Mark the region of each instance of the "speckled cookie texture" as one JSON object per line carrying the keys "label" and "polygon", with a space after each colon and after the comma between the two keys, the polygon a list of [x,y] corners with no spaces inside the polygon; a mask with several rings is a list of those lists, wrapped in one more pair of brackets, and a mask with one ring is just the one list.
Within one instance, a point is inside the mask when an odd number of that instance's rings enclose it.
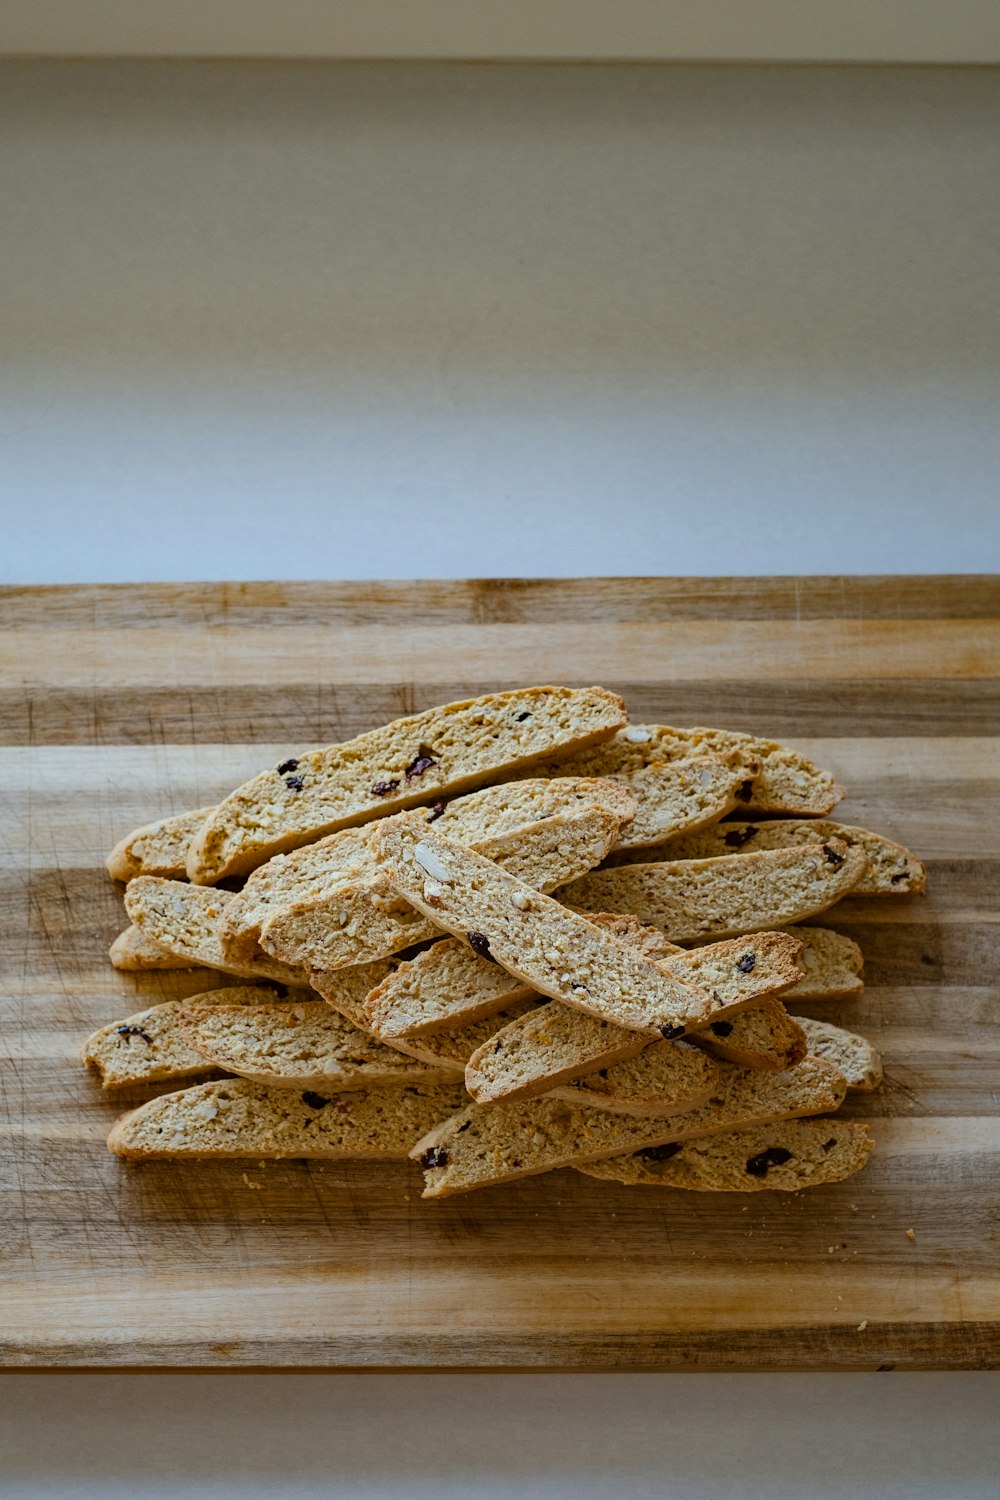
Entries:
{"label": "speckled cookie texture", "polygon": [[842,1181],[863,1169],[875,1147],[869,1129],[863,1123],[826,1118],[785,1120],[683,1142],[670,1142],[629,1156],[578,1167],[584,1174],[629,1185],[720,1192],[793,1191]]}
{"label": "speckled cookie texture", "polygon": [[346,743],[290,757],[233,792],[209,816],[191,843],[186,864],[190,880],[209,885],[226,876],[245,874],[275,854],[297,848],[339,828],[365,822],[505,777],[557,752],[585,749],[611,736],[627,722],[623,700],[601,688],[532,687],[449,704],[392,723]]}
{"label": "speckled cookie texture", "polygon": [[112,1130],[107,1143],[111,1153],[134,1159],[230,1158],[277,1159],[285,1158],[398,1160],[406,1158],[415,1140],[460,1104],[463,1091],[457,1086],[416,1086],[324,1095],[311,1090],[272,1088],[241,1078],[206,1083],[153,1099],[122,1117]]}

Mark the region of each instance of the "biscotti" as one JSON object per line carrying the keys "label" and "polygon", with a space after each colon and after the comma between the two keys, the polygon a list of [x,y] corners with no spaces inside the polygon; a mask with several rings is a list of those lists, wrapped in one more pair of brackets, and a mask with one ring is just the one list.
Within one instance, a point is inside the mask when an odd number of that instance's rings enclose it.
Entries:
{"label": "biscotti", "polygon": [[180,1014],[180,1029],[187,1043],[212,1066],[272,1087],[343,1091],[442,1082],[451,1069],[433,1068],[372,1039],[322,999],[313,998],[289,1003],[246,1005],[185,1005]]}
{"label": "biscotti", "polygon": [[118,843],[108,856],[106,866],[112,878],[125,882],[142,875],[156,875],[174,879],[186,878],[186,859],[192,840],[214,808],[206,807],[168,817],[135,829]]}
{"label": "biscotti", "polygon": [[799,753],[775,741],[743,733],[709,728],[680,728],[658,725],[630,724],[609,743],[607,756],[566,757],[560,761],[563,774],[586,774],[597,775],[631,773],[645,766],[706,754],[742,756],[748,763],[747,778],[738,795],[739,806],[749,812],[796,817],[826,816],[845,794],[833,778]]}
{"label": "biscotti", "polygon": [[168,952],[134,924],[130,924],[114,940],[109,949],[109,958],[113,967],[122,971],[133,972],[188,969],[193,966],[190,959]]}
{"label": "biscotti", "polygon": [[867,863],[862,851],[833,838],[823,844],[751,854],[739,859],[724,858],[641,864],[594,872],[560,889],[559,898],[579,910],[627,911],[660,928],[676,943],[694,942],[707,937],[720,938],[752,931],[776,928],[823,912],[849,892],[863,875]]}
{"label": "biscotti", "polygon": [[799,938],[802,947],[796,961],[804,977],[782,994],[783,1003],[857,998],[863,990],[863,958],[859,946],[845,935],[829,929],[797,925],[787,934]]}
{"label": "biscotti", "polygon": [[415,1140],[461,1104],[462,1090],[456,1086],[412,1086],[323,1096],[310,1090],[278,1089],[237,1078],[202,1084],[154,1098],[119,1119],[108,1137],[108,1148],[113,1154],[134,1159],[278,1159],[291,1158],[405,1160]]}
{"label": "biscotti", "polygon": [[[359,886],[370,879],[377,894],[379,869],[368,845],[371,825],[341,831],[291,853],[274,857],[251,874],[243,890],[228,904],[218,927],[223,949],[233,959],[251,958],[258,953],[262,924],[285,907],[304,901],[313,921],[338,920],[343,909],[334,896],[339,887]],[[439,824],[440,830],[475,848],[563,813],[578,813],[593,807],[603,807],[618,818],[620,828],[632,818],[637,803],[626,787],[611,778],[534,778],[487,788],[429,808],[415,809],[410,816]]]}
{"label": "biscotti", "polygon": [[209,885],[228,875],[245,874],[275,854],[292,850],[343,827],[365,822],[508,776],[553,754],[587,748],[613,735],[627,720],[621,698],[600,688],[533,687],[445,705],[394,722],[348,742],[287,759],[233,792],[211,813],[191,843],[186,867],[191,881]]}
{"label": "biscotti", "polygon": [[658,857],[672,861],[709,858],[820,843],[835,838],[864,851],[869,867],[851,893],[856,896],[910,894],[924,891],[926,881],[926,869],[922,862],[903,846],[866,829],[825,819],[805,820],[777,820],[762,822],[732,821],[670,839],[656,851]]}
{"label": "biscotti", "polygon": [[806,1036],[809,1054],[827,1059],[844,1075],[849,1090],[867,1092],[878,1088],[883,1078],[882,1059],[875,1047],[863,1036],[818,1019],[799,1017],[798,1022]]}
{"label": "biscotti", "polygon": [[613,739],[567,762],[550,764],[540,768],[548,774],[614,777],[634,795],[637,805],[635,817],[622,831],[617,850],[654,846],[672,836],[710,824],[742,805],[748,783],[761,771],[760,759],[740,752],[694,755],[671,759],[647,753],[639,736],[649,739],[649,731],[641,726],[628,726]]}
{"label": "biscotti", "polygon": [[470,1059],[481,1047],[506,1026],[523,1016],[538,1011],[538,996],[515,1003],[498,1013],[463,1026],[398,1039],[389,1044],[430,1065],[445,1068],[463,1078]]}
{"label": "biscotti", "polygon": [[[571,1165],[624,1155],[676,1141],[755,1123],[834,1110],[843,1100],[846,1085],[837,1070],[823,1059],[808,1057],[795,1068],[785,1072],[749,1072],[718,1062],[719,1079],[710,1101],[681,1115],[650,1118],[588,1106],[581,1084],[567,1085],[581,1092],[580,1106],[546,1096],[525,1102],[472,1105],[435,1127],[417,1143],[411,1154],[425,1169],[425,1197],[443,1196]],[[616,1067],[633,1070],[645,1053]]]}
{"label": "biscotti", "polygon": [[578,1167],[586,1175],[633,1185],[717,1192],[791,1191],[841,1181],[861,1171],[875,1147],[867,1125],[831,1118],[785,1120],[683,1142],[672,1142],[627,1156]]}
{"label": "biscotti", "polygon": [[[180,1017],[185,1008],[256,1006],[264,1002],[279,1003],[278,991],[264,987],[232,986],[198,994],[187,999],[162,1002],[99,1029],[90,1036],[81,1049],[81,1060],[99,1075],[105,1089],[121,1088],[139,1084],[194,1077],[211,1070],[215,1066],[191,1046],[180,1030]],[[290,1000],[305,999],[308,991],[286,992]]]}
{"label": "biscotti", "polygon": [[192,965],[209,967],[241,977],[267,979],[293,985],[305,983],[304,971],[265,956],[246,962],[232,962],[222,951],[217,930],[218,919],[224,907],[232,898],[230,893],[158,877],[142,876],[129,883],[125,893],[126,911],[139,930],[155,944]]}
{"label": "biscotti", "polygon": [[[439,926],[404,900],[390,886],[383,871],[378,877],[335,889],[330,895],[285,906],[264,922],[260,935],[261,948],[281,961],[326,969],[369,962],[439,935]],[[496,868],[504,868],[535,890],[552,890],[562,883],[566,869],[583,872],[597,866],[615,841],[621,824],[617,815],[604,807],[595,806],[557,815],[481,843],[478,850]],[[379,830],[396,819],[386,819],[378,825]]]}
{"label": "biscotti", "polygon": [[506,1026],[489,1039],[469,1058],[465,1073],[466,1090],[477,1103],[530,1099],[550,1092],[588,1072],[599,1058],[601,1070],[614,1072],[614,1066],[651,1047],[661,1056],[659,1100],[664,1113],[692,1108],[709,1098],[717,1076],[716,1066],[704,1052],[676,1041],[650,1044],[648,1038],[575,1010],[558,1002],[550,1002]]}
{"label": "biscotti", "polygon": [[[688,979],[711,992],[715,999],[729,1008],[726,1018],[687,1035],[703,1049],[745,1067],[791,1068],[806,1055],[805,1035],[777,1000],[766,998],[785,986],[798,972],[795,962],[797,946],[782,935],[764,934],[712,946],[694,954],[658,959],[678,977]],[[466,1084],[471,1096],[482,1102],[505,1098],[531,1098],[566,1081],[604,1068],[637,1054],[648,1042],[647,1036],[552,1001],[545,1008],[527,1013],[485,1039],[466,1067]],[[370,1015],[373,1000],[392,992],[393,975],[367,1001]]]}
{"label": "biscotti", "polygon": [[[366,1006],[373,1031],[385,1040],[412,1037],[467,1024],[500,1010],[534,992],[492,961],[478,956],[464,941],[447,938],[398,966],[368,998]],[[669,943],[658,929],[646,927],[634,918],[619,914],[588,914],[589,922],[609,932],[652,961],[666,961],[669,971],[677,978],[713,992],[726,1007],[751,1002],[759,996],[783,991],[797,981],[799,945],[794,934],[756,934],[745,939],[731,940],[686,953]],[[604,1065],[600,1059],[593,1060],[595,1068]]]}
{"label": "biscotti", "polygon": [[678,980],[605,931],[514,877],[486,858],[414,821],[401,817],[382,824],[372,835],[372,846],[394,888],[435,923],[456,935],[463,935],[480,956],[493,959],[529,986],[584,1011],[649,1034],[677,1034],[713,1019],[719,1004],[711,994]]}

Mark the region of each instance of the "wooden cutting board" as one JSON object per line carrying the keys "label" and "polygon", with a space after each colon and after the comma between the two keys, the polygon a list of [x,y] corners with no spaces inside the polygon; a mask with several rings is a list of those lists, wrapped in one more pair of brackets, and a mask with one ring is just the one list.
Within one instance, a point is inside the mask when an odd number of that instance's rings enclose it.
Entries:
{"label": "wooden cutting board", "polygon": [[[1000,775],[1000,584],[990,577],[231,585],[7,590],[0,598],[3,997],[0,1347],[9,1366],[215,1366],[868,1369],[987,1366],[1000,1357],[1000,1007],[997,1002]],[[103,854],[134,824],[210,801],[296,747],[347,738],[403,713],[500,687],[541,682],[600,683],[623,692],[637,720],[718,724],[787,738],[830,769],[850,788],[840,816],[887,832],[928,858],[927,896],[843,903],[822,920],[861,942],[868,985],[860,1002],[814,1011],[859,1027],[885,1051],[887,1086],[849,1111],[870,1118],[879,1149],[861,1178],[813,1192],[746,1197],[630,1190],[567,1171],[445,1201],[422,1203],[417,1169],[346,1164],[124,1165],[103,1148],[117,1106],[76,1061],[79,1045],[94,1027],[199,985],[187,974],[118,975],[106,964],[106,948],[122,924],[121,894],[103,872]]]}

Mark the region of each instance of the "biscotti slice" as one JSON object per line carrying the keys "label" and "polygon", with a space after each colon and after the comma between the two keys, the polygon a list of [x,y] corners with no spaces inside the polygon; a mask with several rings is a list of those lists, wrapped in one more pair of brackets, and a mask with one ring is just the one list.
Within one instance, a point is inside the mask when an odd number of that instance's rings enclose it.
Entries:
{"label": "biscotti slice", "polygon": [[[193,1077],[211,1070],[214,1065],[188,1043],[180,1028],[180,1015],[188,1006],[211,1007],[256,1006],[266,1001],[275,1005],[279,1000],[278,992],[264,987],[236,986],[205,992],[185,999],[160,1003],[99,1029],[90,1036],[81,1049],[81,1060],[99,1075],[105,1089],[122,1088],[138,1084]],[[308,991],[287,992],[289,1000],[305,999]]]}
{"label": "biscotti slice", "polygon": [[830,775],[801,755],[775,741],[743,733],[710,728],[680,728],[658,725],[630,724],[607,745],[607,758],[590,756],[561,759],[564,774],[617,774],[627,774],[645,766],[708,754],[743,757],[748,765],[746,781],[738,795],[738,805],[751,812],[798,817],[825,816],[846,795]]}
{"label": "biscotti slice", "polygon": [[223,953],[217,930],[218,917],[232,897],[230,893],[153,876],[140,876],[128,884],[125,893],[126,911],[141,933],[169,952],[193,965],[201,965],[248,978],[269,979],[292,985],[306,983],[304,970],[281,963],[267,956],[247,962],[233,962]]}
{"label": "biscotti slice", "polygon": [[192,960],[173,953],[169,953],[134,924],[130,924],[115,939],[109,949],[109,956],[112,966],[122,971],[137,972],[156,970],[168,970],[187,969],[192,967]]}
{"label": "biscotti slice", "polygon": [[866,1124],[833,1118],[786,1120],[683,1142],[672,1142],[627,1156],[579,1167],[586,1175],[633,1185],[720,1192],[791,1191],[841,1181],[863,1169],[875,1145]]}
{"label": "biscotti slice", "polygon": [[860,947],[847,936],[828,929],[797,925],[787,933],[801,940],[802,949],[796,961],[803,974],[803,978],[781,995],[784,1003],[857,998],[863,990],[863,958]]}
{"label": "biscotti slice", "polygon": [[186,878],[186,858],[192,839],[215,808],[205,807],[196,810],[167,817],[135,829],[118,843],[107,857],[106,866],[112,878],[125,882],[142,875],[154,875],[177,879]]}
{"label": "biscotti slice", "polygon": [[356,1027],[322,999],[310,999],[287,1004],[184,1006],[179,1022],[184,1039],[212,1066],[273,1087],[343,1091],[441,1082],[454,1071],[429,1066],[380,1043]]}
{"label": "biscotti slice", "polygon": [[[428,1034],[440,1029],[462,1026],[506,1008],[510,1003],[534,992],[488,959],[479,957],[463,940],[447,939],[433,945],[392,972],[368,997],[367,1008],[373,1032],[388,1041]],[[672,974],[717,993],[726,1005],[752,1001],[758,996],[784,990],[797,981],[799,948],[794,934],[757,934],[745,940],[730,940],[687,953],[670,943],[658,929],[645,926],[629,915],[590,912],[587,919],[653,960],[669,959]],[[592,1066],[603,1066],[600,1058]]]}
{"label": "biscotti slice", "polygon": [[641,920],[661,927],[671,940],[680,943],[775,928],[823,912],[857,885],[867,867],[864,852],[833,839],[820,844],[748,855],[741,859],[722,858],[632,865],[594,872],[560,889],[559,898],[577,909],[631,912]]}
{"label": "biscotti slice", "polygon": [[824,1058],[834,1064],[843,1074],[850,1090],[868,1092],[878,1088],[883,1079],[883,1066],[881,1056],[873,1045],[863,1036],[821,1020],[799,1017],[798,1023],[804,1031],[810,1054]]}
{"label": "biscotti slice", "polygon": [[511,776],[519,770],[558,752],[584,749],[613,735],[627,721],[623,700],[601,688],[532,687],[441,706],[392,723],[346,743],[292,757],[237,789],[210,814],[193,840],[186,863],[190,880],[209,885],[228,875],[245,874],[275,854],[299,847],[343,827],[364,823],[421,803]]}
{"label": "biscotti slice", "polygon": [[709,993],[682,982],[604,930],[517,879],[490,860],[416,822],[402,817],[383,824],[373,833],[372,846],[394,888],[440,927],[465,938],[482,957],[491,957],[530,987],[592,1014],[650,1035],[677,1034],[713,1019],[719,1004]]}
{"label": "biscotti slice", "polygon": [[[788,1068],[800,1061],[807,1051],[804,1033],[776,1000],[766,998],[791,983],[799,971],[796,966],[797,945],[779,934],[761,934],[685,954],[662,942],[672,955],[658,960],[677,977],[698,984],[728,1009],[726,1018],[687,1035],[703,1049],[746,1067]],[[484,1103],[500,1098],[532,1098],[566,1081],[608,1067],[641,1051],[649,1039],[644,1035],[554,1001],[495,1031],[469,1060],[465,1083],[472,1097]],[[392,975],[380,989],[391,994]],[[600,916],[595,922],[602,926],[610,919]],[[367,1003],[371,1014],[374,996]]]}
{"label": "biscotti slice", "polygon": [[[408,1039],[469,1026],[531,996],[537,1005],[538,995],[496,963],[480,956],[463,940],[448,937],[430,946],[411,960],[400,964],[367,998],[366,1009],[373,1032],[385,1040]],[[645,957],[656,958],[680,952],[657,928],[645,927],[634,918],[617,914],[591,914],[588,920],[639,948]]]}
{"label": "biscotti slice", "polygon": [[642,726],[628,726],[609,741],[568,761],[546,765],[543,769],[551,775],[586,775],[615,778],[635,796],[637,803],[635,818],[623,829],[616,850],[658,845],[665,838],[712,823],[743,804],[747,784],[761,771],[760,759],[739,751],[668,758],[657,753],[648,729]]}
{"label": "biscotti slice", "polygon": [[292,1158],[405,1160],[415,1140],[459,1106],[464,1093],[458,1086],[414,1086],[324,1095],[308,1090],[270,1088],[240,1077],[201,1084],[153,1099],[119,1119],[107,1139],[111,1153],[134,1159],[275,1159]]}
{"label": "biscotti slice", "polygon": [[[227,906],[218,926],[223,949],[233,959],[249,959],[259,952],[260,931],[265,921],[292,903],[307,902],[311,917],[335,912],[339,923],[342,907],[335,901],[336,890],[372,881],[375,893],[380,872],[368,844],[371,825],[345,829],[291,853],[276,856],[253,872],[242,891]],[[626,787],[610,778],[531,778],[489,788],[415,811],[410,816],[439,824],[442,830],[474,848],[563,813],[577,813],[599,805],[614,814],[623,826],[633,817],[637,803]]]}
{"label": "biscotti slice", "polygon": [[605,1073],[645,1049],[655,1051],[661,1059],[659,1100],[664,1113],[689,1109],[709,1098],[717,1076],[717,1067],[704,1052],[675,1041],[650,1044],[648,1038],[553,1001],[503,1028],[487,1040],[470,1058],[465,1071],[466,1088],[473,1099],[480,1103],[532,1098],[553,1092],[593,1068],[592,1057],[597,1056]]}
{"label": "biscotti slice", "polygon": [[[678,1116],[648,1117],[615,1112],[587,1104],[588,1094],[579,1083],[566,1085],[580,1093],[580,1105],[545,1096],[525,1102],[474,1104],[434,1128],[417,1143],[411,1154],[425,1170],[424,1197],[442,1196],[572,1165],[629,1154],[676,1141],[766,1121],[833,1110],[842,1102],[846,1085],[837,1070],[823,1059],[809,1057],[787,1072],[749,1072],[721,1062],[715,1092],[705,1104]],[[616,1066],[632,1070],[646,1054]]]}
{"label": "biscotti slice", "polygon": [[862,849],[869,866],[851,894],[859,896],[910,894],[923,891],[926,883],[926,869],[922,862],[903,846],[866,829],[825,819],[789,820],[777,819],[763,822],[731,821],[670,840],[658,850],[658,856],[671,861],[711,858],[819,843],[835,838]]}
{"label": "biscotti slice", "polygon": [[[376,878],[345,887],[311,901],[300,901],[283,908],[264,923],[259,939],[264,950],[282,961],[329,969],[368,962],[437,936],[439,927],[393,891],[383,872]],[[582,872],[595,867],[614,843],[621,825],[618,816],[604,807],[594,806],[548,818],[480,843],[479,852],[498,868],[504,868],[534,889],[552,890],[562,883],[567,868]],[[414,818],[413,826],[427,826]]]}

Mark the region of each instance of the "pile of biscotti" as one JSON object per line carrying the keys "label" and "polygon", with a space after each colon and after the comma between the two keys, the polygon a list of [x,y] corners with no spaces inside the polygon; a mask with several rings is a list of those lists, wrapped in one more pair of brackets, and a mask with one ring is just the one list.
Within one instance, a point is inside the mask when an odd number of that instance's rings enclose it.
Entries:
{"label": "pile of biscotti", "polygon": [[924,888],[925,868],[908,850],[870,831],[828,820],[844,790],[805,757],[774,741],[722,730],[630,724],[621,698],[601,688],[529,687],[431,709],[330,748],[288,756],[214,806],[167,818],[129,833],[108,857],[131,923],[111,947],[112,962],[122,970],[205,967],[205,992],[115,1021],[89,1038],[82,1055],[110,1090],[147,1082],[187,1085],[152,1098],[116,1121],[108,1147],[125,1158],[418,1159],[431,1198],[569,1166],[618,1183],[715,1191],[793,1190],[840,1180],[863,1168],[873,1144],[866,1125],[834,1115],[848,1091],[878,1087],[882,1063],[863,1036],[788,1011],[799,1003],[856,996],[862,989],[860,950],[843,934],[806,923],[849,894],[880,899]]}

